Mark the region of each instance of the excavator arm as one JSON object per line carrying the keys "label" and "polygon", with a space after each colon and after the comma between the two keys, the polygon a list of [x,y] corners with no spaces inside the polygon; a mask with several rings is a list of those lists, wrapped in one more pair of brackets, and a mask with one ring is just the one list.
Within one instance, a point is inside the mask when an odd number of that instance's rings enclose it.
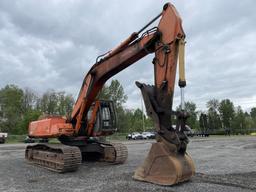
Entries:
{"label": "excavator arm", "polygon": [[[185,36],[181,24],[181,19],[173,5],[167,3],[164,7],[162,12],[138,32],[135,32],[116,48],[108,53],[102,58],[97,58],[97,62],[94,64],[85,77],[77,100],[73,110],[71,119],[75,126],[75,132],[78,133],[81,127],[81,122],[86,121],[86,115],[90,107],[98,93],[107,80],[116,74],[147,55],[151,53],[155,53],[155,57],[153,61],[154,64],[155,88],[154,92],[159,92],[155,97],[156,101],[153,103],[161,103],[154,106],[156,108],[162,109],[162,110],[168,106],[167,111],[170,111],[172,103],[172,97],[174,88],[179,42],[185,38]],[[159,18],[160,16],[161,18],[158,26],[146,31],[139,37],[139,34],[150,24]],[[169,124],[169,118],[166,122],[164,119],[161,123],[157,123],[158,131],[160,131],[160,125],[168,128]],[[162,90],[161,93],[157,90]]]}

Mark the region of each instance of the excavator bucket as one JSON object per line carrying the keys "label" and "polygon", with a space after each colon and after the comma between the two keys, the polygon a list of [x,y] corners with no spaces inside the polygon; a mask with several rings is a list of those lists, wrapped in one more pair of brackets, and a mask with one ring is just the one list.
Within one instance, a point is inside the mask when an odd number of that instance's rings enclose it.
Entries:
{"label": "excavator bucket", "polygon": [[190,179],[195,173],[195,167],[193,162],[191,158],[187,153],[183,154],[177,153],[176,146],[172,144],[166,143],[161,141],[159,142],[153,143],[149,153],[143,164],[137,168],[133,177],[136,180],[144,181],[149,182],[156,184],[163,185],[173,185]]}

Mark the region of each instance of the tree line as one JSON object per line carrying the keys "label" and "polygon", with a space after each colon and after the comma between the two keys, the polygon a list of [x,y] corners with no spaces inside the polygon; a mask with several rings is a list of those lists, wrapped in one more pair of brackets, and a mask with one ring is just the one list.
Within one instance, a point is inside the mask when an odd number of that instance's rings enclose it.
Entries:
{"label": "tree line", "polygon": [[205,103],[207,108],[206,111],[197,110],[195,103],[191,102],[186,102],[185,106],[185,110],[189,112],[190,116],[188,120],[189,126],[197,131],[202,132],[206,132],[210,134],[248,134],[256,131],[256,107],[251,108],[249,112],[242,110],[241,106],[235,106],[233,102],[229,99],[218,100],[216,99],[212,99]]}
{"label": "tree line", "polygon": [[[30,122],[36,120],[41,116],[46,115],[54,115],[69,116],[73,110],[74,100],[73,96],[62,91],[49,90],[41,95],[38,94],[34,91],[28,88],[22,89],[16,85],[6,85],[4,88],[0,89],[0,131],[5,132],[12,134],[27,134],[27,130]],[[112,100],[115,104],[117,112],[118,122],[118,132],[142,131],[147,128],[152,128],[152,121],[144,115],[141,109],[132,110],[124,108],[123,105],[127,100],[128,98],[124,91],[122,86],[118,80],[112,80],[109,86],[107,85],[104,86],[101,91],[98,95],[98,99]]]}
{"label": "tree line", "polygon": [[15,85],[6,85],[4,88],[0,89],[0,131],[7,132],[11,134],[26,134],[28,127],[30,121],[36,120],[42,115],[46,114],[53,115],[63,115],[70,114],[72,110],[74,102],[73,96],[64,92],[58,92],[53,90],[49,90],[44,93],[40,96],[32,90],[28,88],[22,89]]}
{"label": "tree line", "polygon": [[[42,115],[46,114],[53,115],[61,115],[69,116],[73,110],[74,100],[73,96],[62,91],[49,90],[40,95],[28,88],[22,89],[15,85],[6,85],[4,88],[0,89],[0,130],[12,134],[26,134],[29,122],[36,120]],[[236,107],[230,99],[219,100],[215,99],[211,99],[206,103],[207,109],[206,111],[202,111],[198,110],[196,104],[190,101],[185,103],[185,110],[189,112],[190,116],[187,122],[190,127],[195,130],[201,132],[207,132],[211,134],[223,134],[227,133],[236,134],[246,134],[254,130],[251,128],[256,128],[256,107],[253,107],[249,112],[243,111],[240,105]],[[118,131],[124,133],[137,131],[141,132],[147,130],[152,130],[154,129],[152,120],[139,108],[135,109],[127,109],[124,105],[128,98],[124,91],[123,87],[118,80],[112,80],[110,84],[103,87],[97,98],[99,99],[110,100],[114,101],[116,106],[118,121]],[[175,124],[175,116],[172,119],[172,124]],[[176,110],[180,109],[179,105]]]}
{"label": "tree line", "polygon": [[201,113],[199,118],[199,122],[200,128],[205,130],[211,133],[221,134],[225,133],[232,134],[247,134],[251,132],[256,131],[256,107],[251,108],[249,112],[245,111],[242,110],[241,106],[235,106],[233,102],[229,99],[224,99],[220,101],[216,99],[210,99],[206,104],[208,110],[204,113]]}

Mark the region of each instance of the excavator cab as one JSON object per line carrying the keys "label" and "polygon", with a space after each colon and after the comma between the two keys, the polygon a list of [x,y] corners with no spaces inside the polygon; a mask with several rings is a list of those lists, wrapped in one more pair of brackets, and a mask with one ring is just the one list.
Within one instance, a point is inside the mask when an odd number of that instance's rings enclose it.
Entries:
{"label": "excavator cab", "polygon": [[96,100],[91,106],[87,115],[87,119],[89,123],[88,127],[89,126],[92,126],[92,128],[94,136],[98,136],[107,135],[111,134],[117,130],[117,124],[116,109],[113,101],[107,100]]}

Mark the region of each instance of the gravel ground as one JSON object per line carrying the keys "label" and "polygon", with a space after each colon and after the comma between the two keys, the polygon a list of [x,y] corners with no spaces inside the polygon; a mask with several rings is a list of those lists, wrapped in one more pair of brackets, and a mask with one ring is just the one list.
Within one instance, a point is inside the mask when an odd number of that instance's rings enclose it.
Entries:
{"label": "gravel ground", "polygon": [[132,180],[133,172],[138,165],[142,163],[153,141],[139,141],[123,142],[128,146],[129,156],[127,162],[122,165],[110,165],[106,163],[94,162],[89,162],[82,164],[77,172],[61,174],[55,173],[26,163],[24,159],[24,154],[25,144],[8,144],[0,145],[0,192],[28,191],[32,192],[59,191],[63,192],[98,191],[110,192],[119,191],[127,192],[142,191],[168,191],[172,192],[176,191],[207,192],[219,191],[224,192],[256,191],[256,137],[225,137],[215,138],[211,137],[206,139],[198,138],[191,139],[188,150],[195,162],[197,173],[190,181],[170,187],[164,187],[147,183]]}

